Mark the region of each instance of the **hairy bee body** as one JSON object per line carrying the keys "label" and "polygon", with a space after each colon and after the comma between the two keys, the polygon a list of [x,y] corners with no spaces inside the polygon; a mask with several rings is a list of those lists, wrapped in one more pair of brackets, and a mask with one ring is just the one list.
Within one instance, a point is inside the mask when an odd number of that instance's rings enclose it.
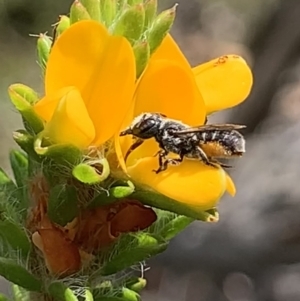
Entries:
{"label": "hairy bee body", "polygon": [[[183,161],[184,158],[190,159],[194,159],[202,161],[207,165],[216,166],[215,163],[224,167],[230,167],[215,160],[215,158],[229,158],[235,156],[241,156],[245,151],[245,141],[242,135],[236,129],[243,128],[244,126],[226,124],[222,125],[206,125],[195,127],[191,127],[179,121],[167,118],[166,116],[156,113],[144,113],[135,118],[131,125],[120,134],[121,136],[128,135],[132,135],[138,139],[126,153],[125,160],[133,150],[143,143],[145,139],[154,138],[160,147],[159,156],[159,168],[156,172],[160,172],[166,169],[169,164],[176,165]],[[166,158],[169,153],[177,154],[179,158]]]}

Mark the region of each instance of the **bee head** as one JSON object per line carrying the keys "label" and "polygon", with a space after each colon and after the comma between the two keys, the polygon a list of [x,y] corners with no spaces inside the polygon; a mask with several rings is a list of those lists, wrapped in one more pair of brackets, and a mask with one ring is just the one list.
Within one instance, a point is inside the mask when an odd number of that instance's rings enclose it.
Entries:
{"label": "bee head", "polygon": [[161,124],[162,120],[165,116],[161,114],[157,113],[143,113],[141,114],[135,118],[130,126],[120,133],[120,136],[131,135],[135,136],[142,139],[148,139],[154,137],[157,133]]}

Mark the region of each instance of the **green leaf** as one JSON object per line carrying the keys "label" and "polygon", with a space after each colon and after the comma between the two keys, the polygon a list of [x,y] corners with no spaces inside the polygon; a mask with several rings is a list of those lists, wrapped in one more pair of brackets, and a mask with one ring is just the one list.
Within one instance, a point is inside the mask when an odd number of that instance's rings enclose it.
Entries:
{"label": "green leaf", "polygon": [[72,5],[70,11],[70,24],[73,24],[79,21],[83,20],[87,20],[91,19],[91,18],[87,10],[82,4],[79,0],[75,0]]}
{"label": "green leaf", "polygon": [[134,235],[130,234],[123,235],[115,246],[114,250],[109,253],[109,258],[104,262],[100,272],[101,275],[110,275],[129,267],[139,262],[149,258],[161,252],[166,249],[168,243],[160,241],[155,237],[145,233],[141,232]]}
{"label": "green leaf", "polygon": [[1,293],[0,294],[0,301],[8,301],[11,299],[8,299],[8,297]]}
{"label": "green leaf", "polygon": [[28,178],[28,160],[27,156],[23,153],[19,151],[15,150],[10,151],[10,161],[16,182],[18,187],[23,187],[26,182]]}
{"label": "green leaf", "polygon": [[7,280],[24,288],[31,291],[36,291],[40,292],[42,288],[42,285],[41,281],[34,276],[23,267],[13,260],[1,257],[0,258],[0,275],[7,279]]}
{"label": "green leaf", "polygon": [[92,292],[88,289],[86,289],[85,292],[85,301],[93,301],[94,300]]}
{"label": "green leaf", "polygon": [[109,164],[107,160],[104,158],[99,160],[96,162],[92,162],[96,165],[95,166],[99,165],[102,167],[101,174],[99,172],[95,167],[85,163],[78,164],[78,165],[74,167],[72,173],[75,178],[81,182],[90,185],[99,183],[105,180],[109,176],[110,172]]}
{"label": "green leaf", "polygon": [[170,9],[164,11],[157,16],[153,22],[153,23],[148,33],[148,41],[150,45],[150,53],[153,54],[158,47],[159,47],[163,40],[170,30],[172,26],[175,19],[176,11],[177,4]]}
{"label": "green leaf", "polygon": [[[36,113],[32,105],[33,100],[32,98],[28,99],[29,98],[28,93],[28,87],[24,86],[22,86],[19,84],[14,84],[16,85],[11,85],[8,90],[9,95],[12,102],[15,107],[20,113],[34,133],[38,133],[42,131],[44,129],[44,125],[43,121]],[[32,94],[30,97],[34,97]]]}
{"label": "green leaf", "polygon": [[51,220],[52,221],[62,226],[64,226],[78,216],[79,212],[77,195],[76,190],[73,186],[69,186],[62,184],[51,188],[48,203],[48,215]]}
{"label": "green leaf", "polygon": [[26,213],[27,207],[28,209],[29,200],[27,188],[28,172],[28,159],[26,154],[20,151],[14,150],[13,149],[10,153],[10,162],[13,172],[15,180],[16,181],[19,193],[18,198],[18,208],[23,212],[21,213]]}
{"label": "green leaf", "polygon": [[57,281],[52,283],[51,283],[48,288],[48,291],[50,295],[55,299],[53,300],[64,301],[78,301],[78,300],[73,291],[64,284],[61,282]]}
{"label": "green leaf", "polygon": [[[187,204],[182,203],[155,192],[151,191],[143,190],[137,188],[136,191],[131,194],[131,198],[138,200],[143,203],[152,207],[176,213],[180,215],[184,215],[191,218],[207,222],[217,222],[218,218],[210,213],[196,206],[191,206]],[[135,186],[137,187],[137,183]]]}
{"label": "green leaf", "polygon": [[1,244],[3,249],[3,253],[6,254],[11,254],[12,250],[17,251],[15,254],[19,254],[24,258],[22,259],[27,259],[31,246],[30,242],[23,228],[19,225],[8,220],[0,220],[0,234]]}
{"label": "green leaf", "polygon": [[159,210],[157,213],[157,221],[151,226],[150,231],[154,233],[159,236],[163,237],[165,240],[169,240],[173,238],[183,230],[195,220],[192,218],[176,214],[171,212]]}
{"label": "green leaf", "polygon": [[133,43],[138,40],[141,35],[143,31],[144,26],[145,14],[144,8],[142,4],[139,4],[125,9],[117,21],[114,26],[113,34],[123,36],[127,38],[131,44],[135,44]]}
{"label": "green leaf", "polygon": [[21,205],[23,201],[22,194],[23,189],[17,187],[14,182],[10,179],[4,171],[0,168],[0,208],[1,216],[7,216],[12,219],[18,221],[20,216],[19,215],[21,208],[20,203]]}

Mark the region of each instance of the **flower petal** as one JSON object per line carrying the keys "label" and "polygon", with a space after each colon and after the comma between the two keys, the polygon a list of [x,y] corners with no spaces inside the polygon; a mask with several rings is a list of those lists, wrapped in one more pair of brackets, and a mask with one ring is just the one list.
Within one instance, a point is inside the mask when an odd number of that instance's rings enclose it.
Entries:
{"label": "flower petal", "polygon": [[208,114],[217,111],[235,106],[242,102],[249,94],[252,86],[253,80],[251,71],[244,59],[236,55],[226,55],[228,56],[223,56],[193,68],[193,71],[196,78],[197,84],[205,102],[206,108]]}
{"label": "flower petal", "polygon": [[128,167],[128,172],[134,181],[147,185],[158,192],[168,197],[192,207],[197,207],[197,209],[206,210],[210,209],[214,207],[226,190],[226,175],[223,169],[219,169],[207,166],[198,161],[186,160],[178,166],[171,166],[165,171],[158,174],[154,174],[153,170],[158,168],[158,162],[157,158],[148,158],[140,159],[136,165]]}
{"label": "flower petal", "polygon": [[49,94],[48,95],[44,97],[35,104],[34,108],[37,114],[41,117],[47,122],[49,122],[52,117],[55,110],[60,100],[70,91],[74,89],[74,87],[65,87],[63,88],[58,90],[53,93]]}
{"label": "flower petal", "polygon": [[235,196],[236,192],[236,188],[234,183],[231,177],[226,173],[226,187],[227,187],[226,189],[229,194],[233,197]]}
{"label": "flower petal", "polygon": [[187,71],[186,68],[175,62],[171,62],[167,60],[157,60],[155,61],[151,61],[138,86],[136,91],[135,116],[143,112],[159,112],[167,115],[168,117],[183,121],[185,123],[192,125],[198,125],[203,124],[206,115],[204,103],[193,76],[191,72]]}
{"label": "flower petal", "polygon": [[162,43],[156,51],[152,56],[151,59],[152,61],[157,60],[167,60],[179,63],[180,64],[186,68],[190,69],[191,68],[189,63],[177,44],[170,34],[168,34],[164,39]]}
{"label": "flower petal", "polygon": [[45,130],[44,135],[45,136],[56,143],[68,144],[72,144],[80,148],[87,147],[95,137],[95,133],[94,126],[89,116],[84,103],[79,92],[75,88],[66,94],[59,102],[51,120],[46,126]]}
{"label": "flower petal", "polygon": [[74,86],[79,90],[86,105],[90,116],[95,126],[96,136],[93,142],[95,144],[100,144],[111,138],[120,126],[123,119],[131,104],[134,90],[135,76],[135,61],[133,51],[128,41],[123,37],[110,36],[105,28],[98,22],[89,20],[78,22],[73,25],[61,35],[55,44],[52,50],[47,64],[46,77],[46,95],[67,86]]}
{"label": "flower petal", "polygon": [[53,227],[52,229],[39,229],[38,233],[40,236],[42,243],[42,251],[45,258],[46,264],[51,273],[55,275],[70,275],[80,270],[81,264],[81,259],[79,251],[76,245],[68,239],[62,231]]}
{"label": "flower petal", "polygon": [[145,207],[141,203],[134,201],[126,201],[119,212],[112,218],[111,223],[111,233],[115,238],[121,233],[134,232],[146,229],[154,222],[156,221],[157,217],[153,209]]}

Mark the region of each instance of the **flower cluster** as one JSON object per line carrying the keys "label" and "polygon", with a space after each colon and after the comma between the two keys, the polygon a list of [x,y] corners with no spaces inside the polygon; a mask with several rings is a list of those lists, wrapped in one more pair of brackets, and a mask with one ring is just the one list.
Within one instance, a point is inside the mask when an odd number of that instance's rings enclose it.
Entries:
{"label": "flower cluster", "polygon": [[[134,265],[164,250],[171,239],[195,219],[209,222],[219,220],[216,206],[224,193],[235,194],[234,183],[223,168],[208,166],[199,161],[185,160],[178,166],[171,166],[164,172],[156,174],[158,145],[155,141],[149,140],[135,150],[125,162],[124,157],[134,140],[129,136],[120,137],[121,130],[127,127],[136,116],[144,112],[158,112],[191,126],[203,125],[209,114],[238,105],[248,96],[252,85],[252,74],[245,60],[237,55],[226,55],[192,68],[169,32],[175,16],[175,7],[156,16],[157,1],[85,0],[75,0],[70,11],[70,17],[62,16],[56,28],[54,40],[41,33],[37,45],[40,64],[44,73],[45,92],[41,96],[22,83],[9,86],[9,94],[13,103],[22,116],[25,129],[14,132],[14,139],[24,152],[12,152],[11,161],[16,181],[16,185],[2,172],[0,178],[8,196],[15,198],[17,206],[5,205],[10,227],[5,223],[7,240],[14,241],[9,237],[13,230],[18,232],[19,242],[8,246],[24,254],[23,262],[0,260],[23,275],[16,280],[9,270],[0,269],[3,276],[28,290],[49,294],[55,299],[66,300],[66,291],[71,290],[60,279],[71,276],[74,283],[78,283],[78,275],[85,276],[82,286],[87,288],[86,293],[93,296],[118,297],[128,300],[134,289],[125,284],[128,277],[120,283],[118,275]],[[10,217],[13,210],[15,218]]]}

